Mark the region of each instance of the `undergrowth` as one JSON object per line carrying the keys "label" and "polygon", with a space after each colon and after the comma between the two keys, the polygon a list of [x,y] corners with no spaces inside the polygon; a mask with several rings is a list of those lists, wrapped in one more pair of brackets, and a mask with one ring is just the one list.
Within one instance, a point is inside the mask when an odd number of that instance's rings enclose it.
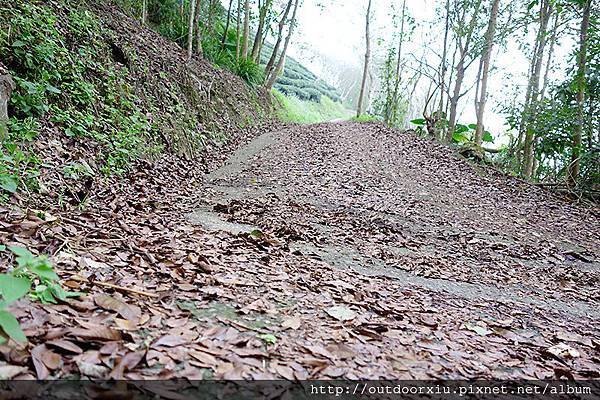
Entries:
{"label": "undergrowth", "polygon": [[14,192],[18,187],[34,188],[39,161],[28,145],[39,135],[42,123],[73,139],[90,138],[100,143],[100,170],[106,174],[118,174],[124,172],[130,162],[149,150],[159,150],[150,140],[153,128],[152,124],[136,104],[138,100],[126,78],[128,73],[127,67],[112,60],[112,48],[103,38],[110,36],[88,10],[70,6],[64,15],[57,15],[48,5],[16,2],[0,11],[0,19],[4,25],[9,20],[11,30],[0,29],[0,58],[9,70],[16,85],[9,104],[8,136],[2,139],[0,173],[0,185],[5,192]]}
{"label": "undergrowth", "polygon": [[339,119],[347,119],[351,117],[352,113],[344,107],[341,103],[335,102],[325,96],[321,97],[320,102],[302,100],[293,96],[287,96],[276,90],[273,90],[273,94],[279,105],[278,115],[280,119],[286,122],[302,123],[306,124],[324,122]]}

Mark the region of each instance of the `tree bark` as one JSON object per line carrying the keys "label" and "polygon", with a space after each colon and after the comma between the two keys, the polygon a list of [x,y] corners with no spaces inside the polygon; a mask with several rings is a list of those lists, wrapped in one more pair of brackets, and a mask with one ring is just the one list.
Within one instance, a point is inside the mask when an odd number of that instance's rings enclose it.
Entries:
{"label": "tree bark", "polygon": [[540,26],[537,38],[538,45],[536,47],[536,52],[533,65],[531,79],[528,86],[529,98],[529,103],[525,105],[525,124],[523,151],[523,174],[526,179],[531,178],[533,172],[535,151],[534,142],[535,138],[532,126],[533,114],[538,99],[540,87],[541,70],[543,65],[543,56],[547,39],[547,29],[552,10],[551,5],[549,0],[542,0],[540,7]]}
{"label": "tree bark", "polygon": [[143,0],[142,3],[142,10],[141,21],[144,26],[147,22],[147,0]]}
{"label": "tree bark", "polygon": [[[265,0],[265,2],[259,10],[259,23],[256,34],[254,40],[251,56],[254,61],[258,62],[257,58],[258,56],[263,37],[263,34],[266,16],[270,7],[271,7],[272,0]],[[259,5],[261,1],[259,0]]]}
{"label": "tree bark", "polygon": [[401,71],[402,49],[403,42],[404,38],[405,16],[406,4],[406,0],[403,0],[402,13],[401,27],[398,48],[397,60],[396,64],[394,90],[392,100],[393,101],[391,113],[391,120],[386,121],[387,125],[391,122],[395,122],[397,118],[398,104],[399,99],[398,98],[399,87],[401,79]]}
{"label": "tree bark", "polygon": [[492,9],[490,15],[489,25],[485,35],[486,48],[482,60],[482,71],[480,91],[480,96],[477,108],[477,125],[475,135],[475,142],[478,146],[482,146],[482,141],[484,130],[484,125],[483,120],[487,95],[487,83],[488,79],[491,56],[495,34],[499,5],[499,0],[493,0]]}
{"label": "tree bark", "polygon": [[583,6],[583,13],[580,32],[580,48],[578,54],[578,61],[577,84],[578,88],[577,97],[578,119],[573,132],[571,160],[568,171],[568,186],[572,188],[576,187],[580,171],[580,163],[582,139],[582,133],[584,121],[584,107],[586,84],[586,64],[589,26],[590,24],[591,0],[587,0]]}
{"label": "tree bark", "polygon": [[364,64],[363,75],[362,79],[361,86],[357,108],[357,117],[361,116],[363,112],[363,103],[365,95],[366,90],[366,86],[370,56],[370,22],[371,8],[372,0],[368,0],[368,5],[366,15],[365,35],[366,43],[365,59]]}
{"label": "tree bark", "polygon": [[[463,94],[461,92],[463,82],[468,65],[466,62],[466,58],[471,50],[471,44],[475,27],[477,23],[482,0],[478,0],[475,6],[471,20],[467,26],[468,28],[464,37],[464,43],[458,38],[457,46],[459,53],[459,59],[456,68],[456,74],[455,83],[452,96],[449,99],[449,119],[448,130],[446,134],[446,140],[448,143],[452,142],[453,136],[457,121],[457,115],[458,103]],[[463,18],[463,22],[465,22],[466,16],[466,10]]]}
{"label": "tree bark", "polygon": [[15,84],[12,78],[8,72],[0,62],[0,141],[4,140],[8,135],[8,130],[7,126],[8,118],[8,103],[10,99],[12,92],[15,88]]}
{"label": "tree bark", "polygon": [[230,25],[232,8],[233,4],[233,0],[230,0],[228,8],[226,23],[221,43],[221,48],[224,48],[227,38],[229,27]]}
{"label": "tree bark", "polygon": [[288,34],[285,41],[283,50],[279,60],[277,66],[271,75],[268,79],[266,85],[265,84],[266,89],[271,90],[278,76],[282,72],[285,61],[288,47],[292,37],[296,22],[297,11],[299,6],[300,0],[295,0],[293,12],[289,27]]}
{"label": "tree bark", "polygon": [[271,55],[265,68],[265,76],[267,80],[268,80],[273,71],[278,52],[282,42],[283,38],[283,34],[285,26],[289,13],[294,2],[294,0],[289,0],[283,15],[279,23],[278,28],[278,33],[277,40],[274,47]]}
{"label": "tree bark", "polygon": [[196,29],[196,50],[197,54],[201,56],[203,55],[202,38],[202,30],[200,27],[200,20],[201,8],[202,0],[196,0],[195,9],[194,16],[195,14],[194,21],[194,29]]}
{"label": "tree bark", "polygon": [[[446,107],[444,101],[444,97],[446,93],[446,75],[448,67],[447,68],[448,62],[447,63],[448,49],[449,24],[450,12],[450,0],[446,0],[446,4],[445,9],[446,13],[445,18],[445,26],[443,46],[443,50],[441,62],[440,73],[440,98],[438,110],[438,118],[446,118],[445,113]],[[444,129],[440,129],[439,139],[442,140],[444,137]]]}
{"label": "tree bark", "polygon": [[243,30],[242,49],[242,57],[247,59],[248,55],[249,34],[250,12],[250,7],[249,0],[245,0],[244,7],[244,26]]}
{"label": "tree bark", "polygon": [[196,0],[191,0],[190,3],[189,15],[188,38],[188,44],[187,55],[189,61],[192,57],[193,53],[194,33],[195,10],[196,8]]}
{"label": "tree bark", "polygon": [[237,0],[236,21],[236,61],[239,61],[240,56],[241,44],[240,40],[241,24],[241,0]]}

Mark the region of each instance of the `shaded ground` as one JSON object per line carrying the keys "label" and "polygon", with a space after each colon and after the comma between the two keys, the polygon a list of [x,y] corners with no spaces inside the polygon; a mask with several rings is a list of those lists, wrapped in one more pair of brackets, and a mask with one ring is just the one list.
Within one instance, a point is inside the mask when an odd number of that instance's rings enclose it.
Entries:
{"label": "shaded ground", "polygon": [[[229,379],[382,378],[600,378],[600,278],[598,209],[574,206],[532,186],[459,160],[445,147],[374,125],[338,123],[284,128],[258,137],[232,155],[228,163],[203,177],[198,190],[183,166],[166,159],[133,175],[129,183],[97,193],[86,212],[71,211],[52,223],[7,210],[1,212],[0,234],[3,242],[24,244],[50,254],[67,286],[90,294],[77,302],[46,306],[22,301],[15,309],[32,344],[20,350],[1,347],[8,366],[22,367],[15,376],[60,377],[78,376],[128,378],[212,377]],[[98,284],[82,283],[80,277],[123,287],[114,291]]]}

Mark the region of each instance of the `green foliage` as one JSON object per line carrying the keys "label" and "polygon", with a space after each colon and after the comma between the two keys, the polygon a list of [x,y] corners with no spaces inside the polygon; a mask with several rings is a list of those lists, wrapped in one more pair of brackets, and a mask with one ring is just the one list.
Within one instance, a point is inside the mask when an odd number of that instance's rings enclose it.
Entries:
{"label": "green foliage", "polygon": [[293,96],[287,96],[276,90],[273,90],[274,97],[278,102],[280,106],[278,113],[279,118],[286,122],[293,122],[306,124],[324,122],[339,119],[347,119],[352,116],[352,112],[344,108],[342,104],[334,101],[324,96],[319,103],[311,101],[305,101]]}
{"label": "green foliage", "polygon": [[65,135],[76,138],[91,138],[101,143],[102,170],[107,174],[124,172],[131,161],[143,153],[152,128],[144,113],[136,105],[137,100],[127,80],[128,71],[126,67],[118,65],[112,58],[112,49],[104,38],[109,36],[90,12],[75,6],[68,7],[64,14],[57,14],[50,6],[38,3],[18,2],[0,12],[0,21],[10,20],[11,32],[3,32],[0,42],[0,57],[9,69],[17,85],[9,105],[11,117],[8,126],[8,137],[3,138],[0,171],[3,192],[11,192],[16,181],[18,187],[35,188],[35,179],[38,162],[28,148],[30,143],[39,133],[41,120],[49,120]]}
{"label": "green foliage", "polygon": [[351,120],[355,122],[366,123],[377,122],[381,122],[382,120],[380,117],[367,114],[363,114],[363,115],[353,117]]}
{"label": "green foliage", "polygon": [[264,72],[263,68],[253,61],[248,59],[241,58],[235,67],[235,73],[243,79],[249,84],[253,86],[258,86],[264,82]]}
{"label": "green foliage", "polygon": [[[45,303],[55,303],[59,300],[65,300],[70,297],[77,297],[81,293],[73,293],[65,291],[60,285],[58,276],[54,271],[46,256],[35,256],[25,248],[17,247],[8,247],[14,255],[18,266],[7,273],[0,274],[0,324],[3,334],[19,342],[27,341],[16,319],[7,309],[9,305],[29,294],[31,298]],[[5,251],[7,246],[0,246],[0,251]],[[7,341],[2,336],[2,341]]]}

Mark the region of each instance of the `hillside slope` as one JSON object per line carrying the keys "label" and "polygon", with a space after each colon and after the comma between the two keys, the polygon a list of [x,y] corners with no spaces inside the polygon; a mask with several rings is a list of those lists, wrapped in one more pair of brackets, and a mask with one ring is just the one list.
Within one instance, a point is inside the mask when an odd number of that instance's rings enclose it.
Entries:
{"label": "hillside slope", "polygon": [[190,159],[200,157],[205,149],[220,145],[240,133],[244,129],[267,119],[270,112],[270,95],[253,90],[239,78],[226,71],[216,69],[203,60],[195,58],[188,61],[182,49],[127,16],[109,2],[53,0],[31,2],[14,2],[0,0],[0,59],[16,83],[9,106],[9,137],[3,139],[4,162],[0,169],[4,182],[12,182],[22,191],[48,191],[48,187],[81,186],[81,180],[126,172],[131,163],[140,158],[157,158],[163,153],[178,154]]}

